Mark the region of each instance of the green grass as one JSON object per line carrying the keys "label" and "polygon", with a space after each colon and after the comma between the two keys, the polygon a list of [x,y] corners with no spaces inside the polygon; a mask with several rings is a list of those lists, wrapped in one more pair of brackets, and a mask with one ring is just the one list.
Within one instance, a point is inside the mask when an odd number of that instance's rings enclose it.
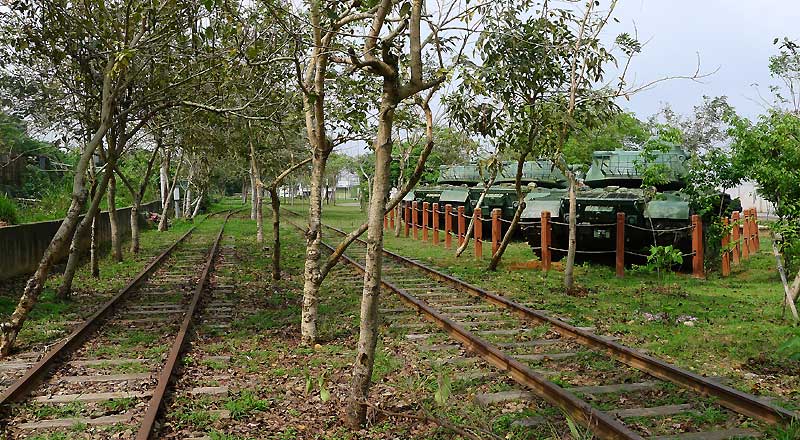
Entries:
{"label": "green grass", "polygon": [[63,405],[45,404],[32,404],[31,411],[38,419],[47,419],[68,418],[79,417],[86,407],[82,402],[71,402]]}
{"label": "green grass", "polygon": [[[521,242],[511,243],[499,268],[496,272],[487,271],[488,252],[482,261],[475,261],[470,250],[458,258],[441,244],[437,246],[388,233],[385,237],[386,248],[443,270],[466,281],[510,297],[535,309],[546,309],[576,325],[596,326],[599,333],[621,335],[626,343],[644,348],[656,355],[668,358],[690,368],[702,369],[705,374],[729,374],[749,359],[774,352],[780,344],[799,332],[789,319],[781,317],[782,288],[771,256],[765,251],[735,269],[732,277],[722,278],[712,272],[706,280],[697,280],[680,273],[670,277],[671,288],[659,289],[656,273],[630,272],[622,279],[616,278],[613,267],[594,264],[580,264],[576,269],[576,282],[591,292],[585,297],[567,296],[562,286],[562,273],[558,271],[544,273],[536,269],[511,270],[511,265],[536,259],[527,245]],[[325,222],[350,231],[365,220],[358,208],[326,205],[323,209]],[[675,323],[680,315],[690,315],[698,319],[693,327]],[[667,321],[650,321],[645,318],[644,313],[667,313]],[[305,214],[303,205],[284,207]]]}
{"label": "green grass", "polygon": [[230,412],[231,416],[234,420],[241,420],[252,413],[259,411],[264,411],[270,408],[270,401],[268,400],[259,398],[254,391],[248,390],[243,390],[236,396],[229,399],[223,406]]}
{"label": "green grass", "polygon": [[102,406],[108,411],[116,413],[121,413],[129,409],[133,408],[137,400],[133,398],[117,398],[102,402]]}
{"label": "green grass", "polygon": [[174,418],[177,422],[178,427],[189,427],[198,430],[203,430],[210,426],[213,423],[218,420],[218,416],[202,409],[197,409],[188,411],[180,410],[176,411]]}

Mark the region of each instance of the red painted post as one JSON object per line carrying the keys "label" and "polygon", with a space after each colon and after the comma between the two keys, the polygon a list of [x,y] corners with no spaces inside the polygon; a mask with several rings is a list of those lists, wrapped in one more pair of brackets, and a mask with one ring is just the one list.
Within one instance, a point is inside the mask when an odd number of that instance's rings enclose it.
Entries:
{"label": "red painted post", "polygon": [[757,254],[758,248],[756,244],[758,232],[756,226],[755,218],[756,214],[756,210],[753,208],[749,210],[750,216],[749,214],[750,236],[750,254],[753,255]]}
{"label": "red painted post", "polygon": [[445,207],[445,248],[450,249],[452,245],[452,233],[451,235],[452,227],[452,204],[446,204]]}
{"label": "red painted post", "polygon": [[730,236],[727,230],[729,223],[728,218],[723,218],[723,228],[726,230],[722,237],[722,276],[725,277],[730,276],[731,268],[730,255],[728,247],[730,243]]}
{"label": "red painted post", "polygon": [[541,245],[542,267],[542,271],[549,271],[551,264],[550,240],[551,238],[550,211],[541,211]]}
{"label": "red painted post", "polygon": [[693,229],[692,237],[693,263],[693,276],[696,278],[705,278],[704,271],[704,248],[703,239],[702,222],[699,215],[692,215],[692,220],[691,218]]}
{"label": "red painted post", "polygon": [[479,260],[482,258],[482,217],[481,208],[475,208],[473,216],[474,227],[475,249],[475,258]]}
{"label": "red painted post", "polygon": [[396,226],[395,219],[396,212],[397,208],[397,206],[390,211],[390,229],[393,230],[394,230]]}
{"label": "red painted post", "polygon": [[411,218],[410,207],[408,202],[404,202],[404,209],[405,213],[404,218],[405,222],[404,234],[407,239],[409,236]]}
{"label": "red painted post", "polygon": [[438,246],[439,240],[439,207],[438,203],[433,203],[432,207],[432,211],[433,217],[432,216],[433,226],[433,244]]}
{"label": "red painted post", "polygon": [[753,228],[755,253],[758,253],[760,250],[760,240],[758,224],[758,213],[757,208],[753,208],[753,218],[752,222]]}
{"label": "red painted post", "polygon": [[750,227],[748,219],[749,210],[744,210],[741,217],[742,223],[742,258],[745,260],[749,260],[750,254]]}
{"label": "red painted post", "polygon": [[732,262],[734,266],[740,265],[741,240],[740,219],[740,214],[737,210],[731,213],[732,233],[732,241],[733,245],[732,250]]}
{"label": "red painted post", "polygon": [[423,216],[422,221],[422,227],[423,241],[428,241],[428,233],[429,217],[430,211],[429,206],[429,202],[423,202],[422,215]]}
{"label": "red painted post", "polygon": [[458,216],[457,220],[458,224],[458,241],[460,247],[465,239],[465,225],[464,206],[458,206],[457,211]]}
{"label": "red painted post", "polygon": [[418,208],[418,202],[413,200],[412,205],[412,220],[413,238],[418,241],[419,237],[419,230],[418,225],[419,227]]}
{"label": "red painted post", "polygon": [[502,232],[500,219],[502,210],[500,208],[493,209],[491,214],[492,224],[492,256],[494,256],[499,248],[501,233]]}
{"label": "red painted post", "polygon": [[616,276],[623,279],[625,270],[624,264],[625,250],[625,212],[618,212],[616,218],[617,218],[616,233]]}

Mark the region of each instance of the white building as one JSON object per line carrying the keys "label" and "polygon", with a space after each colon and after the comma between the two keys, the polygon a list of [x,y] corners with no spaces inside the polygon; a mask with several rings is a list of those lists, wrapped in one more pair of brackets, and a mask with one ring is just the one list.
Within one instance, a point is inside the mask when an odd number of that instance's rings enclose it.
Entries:
{"label": "white building", "polygon": [[339,174],[336,187],[339,189],[346,189],[348,190],[358,186],[360,182],[358,175],[347,170],[343,170]]}
{"label": "white building", "polygon": [[773,204],[760,196],[754,182],[745,182],[736,187],[725,191],[733,198],[739,198],[742,205],[742,209],[748,209],[755,208],[759,214],[759,216],[771,216],[775,215],[775,208]]}

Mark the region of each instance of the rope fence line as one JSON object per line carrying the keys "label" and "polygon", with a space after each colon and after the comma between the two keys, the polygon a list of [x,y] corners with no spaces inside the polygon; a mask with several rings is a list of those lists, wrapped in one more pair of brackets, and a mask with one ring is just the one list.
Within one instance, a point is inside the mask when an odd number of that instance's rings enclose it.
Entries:
{"label": "rope fence line", "polygon": [[[618,251],[614,250],[593,251],[575,250],[576,254],[602,254],[615,253]],[[567,253],[569,249],[563,249],[550,246],[547,248],[552,251],[555,251]]]}
{"label": "rope fence line", "polygon": [[685,226],[685,227],[666,229],[657,229],[641,227],[636,225],[626,224],[625,226],[633,229],[651,232],[677,232],[687,230],[694,230],[694,225]]}
{"label": "rope fence line", "polygon": [[[465,240],[474,239],[476,259],[482,259],[482,244],[492,242],[492,255],[496,252],[503,234],[501,224],[511,225],[514,221],[503,218],[500,208],[490,209],[491,217],[483,217],[484,213],[479,207],[471,211],[462,205],[444,204],[445,210],[438,209],[442,204],[425,202],[421,209],[417,202],[398,204],[398,220],[405,224],[406,237],[410,236],[409,229],[413,229],[415,239],[419,240],[419,229],[423,230],[422,239],[439,245],[439,230],[444,232],[445,248],[451,249],[453,236],[457,237],[459,247]],[[616,239],[616,250],[576,250],[577,254],[595,255],[616,254],[618,276],[624,276],[624,255],[647,259],[647,254],[625,248],[625,232],[630,230],[661,234],[676,234],[690,230],[692,251],[680,253],[683,258],[692,257],[692,274],[698,278],[705,278],[703,223],[698,215],[692,215],[690,224],[686,226],[660,229],[629,224],[625,220],[625,213],[617,213],[617,223],[579,224],[575,227],[616,228],[615,235],[607,234],[603,239]],[[757,214],[752,208],[741,213],[734,212],[730,219],[724,219],[729,232],[723,239],[723,276],[729,275],[730,257],[736,265],[758,250],[758,237]],[[537,230],[542,246],[531,246],[532,250],[542,252],[543,270],[549,270],[551,253],[569,251],[552,245],[553,226],[570,226],[567,222],[553,220],[548,211],[542,211],[540,221],[518,221],[516,227],[532,240],[536,240]],[[466,221],[472,221],[474,225],[472,233],[467,237]],[[483,237],[483,227],[490,226],[489,237]],[[433,239],[429,239],[428,229],[433,231]],[[418,212],[423,212],[423,219],[418,218]],[[458,222],[451,221],[454,216]],[[443,220],[438,215],[445,216]]]}

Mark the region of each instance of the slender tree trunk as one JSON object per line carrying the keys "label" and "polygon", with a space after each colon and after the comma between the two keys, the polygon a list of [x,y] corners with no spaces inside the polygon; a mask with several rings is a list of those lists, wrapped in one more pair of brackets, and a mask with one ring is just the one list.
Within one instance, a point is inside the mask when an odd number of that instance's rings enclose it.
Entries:
{"label": "slender tree trunk", "polygon": [[[324,175],[328,155],[323,151],[315,151],[312,165],[309,200],[309,220],[306,235],[306,255],[304,271],[304,283],[301,331],[302,343],[307,344],[314,344],[317,339],[317,320],[319,296],[319,290],[322,279],[320,271],[320,245],[322,237],[321,223],[322,201],[322,179]],[[321,142],[328,142],[324,138]]]}
{"label": "slender tree trunk", "polygon": [[278,175],[275,179],[267,188],[269,192],[273,217],[273,238],[272,261],[272,278],[275,282],[281,279],[280,269],[281,265],[280,219],[280,204],[279,189],[283,181],[287,176],[307,163],[311,162],[312,158],[310,157],[288,168]]}
{"label": "slender tree trunk", "polygon": [[116,179],[112,169],[106,172],[110,175],[107,194],[108,212],[110,225],[112,249],[112,253],[113,259],[117,262],[122,262],[123,260],[122,241],[119,230],[119,226],[116,208]]}
{"label": "slender tree trunk", "polygon": [[[95,215],[91,216],[90,221],[90,270],[92,277],[97,278],[100,276],[99,269],[99,258],[97,250],[96,232],[97,226],[97,218],[100,213],[96,210]],[[93,201],[96,196],[101,199],[103,195],[96,193],[96,185],[93,185],[90,194]],[[90,169],[90,173],[93,181],[96,181],[96,169],[95,171],[94,163]]]}
{"label": "slender tree trunk", "polygon": [[[95,150],[105,135],[111,125],[111,106],[113,99],[111,79],[110,75],[106,75],[104,79],[100,120],[100,126],[82,152],[80,158],[73,168],[74,173],[71,203],[65,217],[44,253],[37,269],[27,282],[26,286],[14,311],[7,321],[0,324],[2,335],[0,342],[0,357],[4,357],[11,353],[17,336],[29,313],[37,301],[50,270],[56,258],[70,242],[77,226],[80,214],[84,206],[87,196],[86,183],[86,172]],[[108,73],[114,62],[109,62],[106,68]]]}
{"label": "slender tree trunk", "polygon": [[269,192],[270,196],[273,219],[273,236],[272,259],[272,277],[273,281],[279,281],[281,278],[281,252],[280,229],[280,199],[276,188],[270,188]]}
{"label": "slender tree trunk", "polygon": [[[401,157],[400,166],[400,173],[398,178],[399,186],[402,186],[405,182],[405,171],[404,169],[406,165],[406,161]],[[400,237],[402,230],[403,226],[403,222],[398,218],[395,224],[394,237]]]}
{"label": "slender tree trunk", "polygon": [[394,107],[392,103],[396,90],[390,90],[386,79],[377,136],[375,143],[375,171],[369,206],[366,259],[365,264],[364,285],[361,304],[359,339],[353,370],[350,393],[346,413],[347,424],[353,428],[365,424],[367,407],[364,403],[368,397],[375,358],[375,352],[378,336],[378,319],[379,295],[381,288],[381,277],[383,242],[383,224],[389,186],[389,166],[391,162],[392,141],[391,136]]}
{"label": "slender tree trunk", "polygon": [[569,231],[567,260],[565,265],[564,280],[565,288],[570,289],[574,288],[574,267],[576,254],[577,220],[576,222],[577,206],[576,196],[577,184],[574,174],[571,171],[566,174],[569,180]]}
{"label": "slender tree trunk", "polygon": [[139,215],[141,204],[141,199],[134,196],[130,214],[131,240],[129,251],[134,254],[139,252],[140,248],[140,234]]}
{"label": "slender tree trunk", "polygon": [[252,161],[249,173],[250,177],[250,187],[251,195],[250,193],[251,203],[251,211],[250,216],[251,220],[256,220],[257,188],[257,183],[255,179],[255,172],[253,169]]}
{"label": "slender tree trunk", "polygon": [[521,215],[525,208],[525,195],[522,190],[521,182],[524,166],[528,153],[524,152],[519,156],[515,179],[515,187],[518,206],[513,217],[508,229],[504,235],[496,253],[492,257],[488,269],[492,271],[496,270],[503,255],[520,221]]}
{"label": "slender tree trunk", "polygon": [[[171,152],[167,150],[162,150],[162,160],[160,166],[160,183],[161,197],[162,207],[167,205],[170,197],[169,190],[169,171],[171,159]],[[161,137],[157,135],[157,142],[160,143]]]}
{"label": "slender tree trunk", "polygon": [[[775,256],[777,269],[779,273],[783,288],[785,293],[784,302],[784,307],[788,305],[795,322],[799,322],[800,318],[795,303],[792,297],[791,289],[788,283],[781,254],[777,246],[774,233],[773,234],[773,241],[772,245],[773,251],[773,255]],[[784,309],[784,317],[785,315],[785,307]]]}
{"label": "slender tree trunk", "polygon": [[186,189],[184,196],[183,211],[183,218],[189,218],[192,208],[192,187],[194,175],[194,168],[190,162],[189,172]]}
{"label": "slender tree trunk", "polygon": [[[57,297],[61,299],[65,299],[69,297],[72,291],[72,285],[81,257],[81,249],[87,237],[87,233],[94,234],[89,229],[95,224],[95,220],[100,211],[99,207],[109,181],[109,173],[107,170],[103,175],[99,182],[94,178],[91,191],[92,197],[91,204],[87,212],[79,224],[75,231],[71,245],[68,260],[61,282],[57,291]],[[96,256],[90,258],[90,265],[93,277],[95,273]],[[99,269],[96,274],[99,276]]]}
{"label": "slender tree trunk", "polygon": [[800,294],[800,270],[798,270],[798,272],[792,284],[791,288],[791,292],[792,300],[795,302]]}
{"label": "slender tree trunk", "polygon": [[96,278],[100,278],[99,262],[99,258],[97,238],[97,220],[100,213],[96,214],[98,215],[93,216],[91,221],[90,236],[90,268],[92,277]]}
{"label": "slender tree trunk", "polygon": [[248,192],[247,179],[245,178],[242,185],[242,204],[246,204],[248,196]]}
{"label": "slender tree trunk", "polygon": [[204,194],[205,191],[201,191],[196,201],[191,217],[193,219],[198,215]]}
{"label": "slender tree trunk", "polygon": [[262,244],[264,239],[263,226],[263,185],[261,178],[256,156],[255,147],[252,141],[251,130],[249,122],[248,123],[248,142],[250,151],[251,163],[251,173],[253,185],[253,192],[254,196],[253,201],[253,209],[255,209],[255,216],[257,227],[257,242]]}
{"label": "slender tree trunk", "polygon": [[[153,170],[154,164],[161,148],[161,138],[156,136],[156,147],[153,151],[148,161],[146,170],[137,192],[132,183],[117,167],[115,171],[129,191],[133,200],[130,219],[131,235],[130,253],[138,253],[140,249],[140,233],[139,214],[141,210],[141,204],[146,194],[151,174]],[[124,139],[126,142],[130,135],[125,135]]]}
{"label": "slender tree trunk", "polygon": [[325,82],[329,54],[330,40],[323,40],[321,2],[310,2],[310,15],[313,40],[313,50],[303,78],[303,102],[305,122],[308,141],[312,148],[312,163],[309,200],[309,219],[306,234],[306,256],[304,268],[304,283],[301,328],[301,340],[303,344],[313,344],[317,339],[317,320],[319,296],[319,289],[322,279],[320,268],[320,245],[322,236],[321,225],[321,188],[327,162],[333,146],[327,136],[325,120]]}
{"label": "slender tree trunk", "polygon": [[162,213],[158,228],[159,231],[166,231],[168,228],[168,223],[167,216],[171,203],[173,199],[172,195],[178,179],[181,169],[183,161],[183,157],[180,158],[174,177],[171,185],[168,189],[168,195],[166,204],[162,208]]}
{"label": "slender tree trunk", "polygon": [[[474,227],[474,216],[470,212],[465,212],[465,215],[469,216],[470,220],[468,224],[467,230],[465,231],[464,242],[458,247],[454,256],[458,257],[466,250],[469,245],[470,238],[472,234]],[[489,189],[493,186],[493,181],[486,185],[478,200],[475,206],[481,206]]]}
{"label": "slender tree trunk", "polygon": [[257,236],[257,242],[262,244],[264,240],[263,215],[263,188],[259,187],[257,190],[257,194],[256,203],[257,203],[256,210]]}

